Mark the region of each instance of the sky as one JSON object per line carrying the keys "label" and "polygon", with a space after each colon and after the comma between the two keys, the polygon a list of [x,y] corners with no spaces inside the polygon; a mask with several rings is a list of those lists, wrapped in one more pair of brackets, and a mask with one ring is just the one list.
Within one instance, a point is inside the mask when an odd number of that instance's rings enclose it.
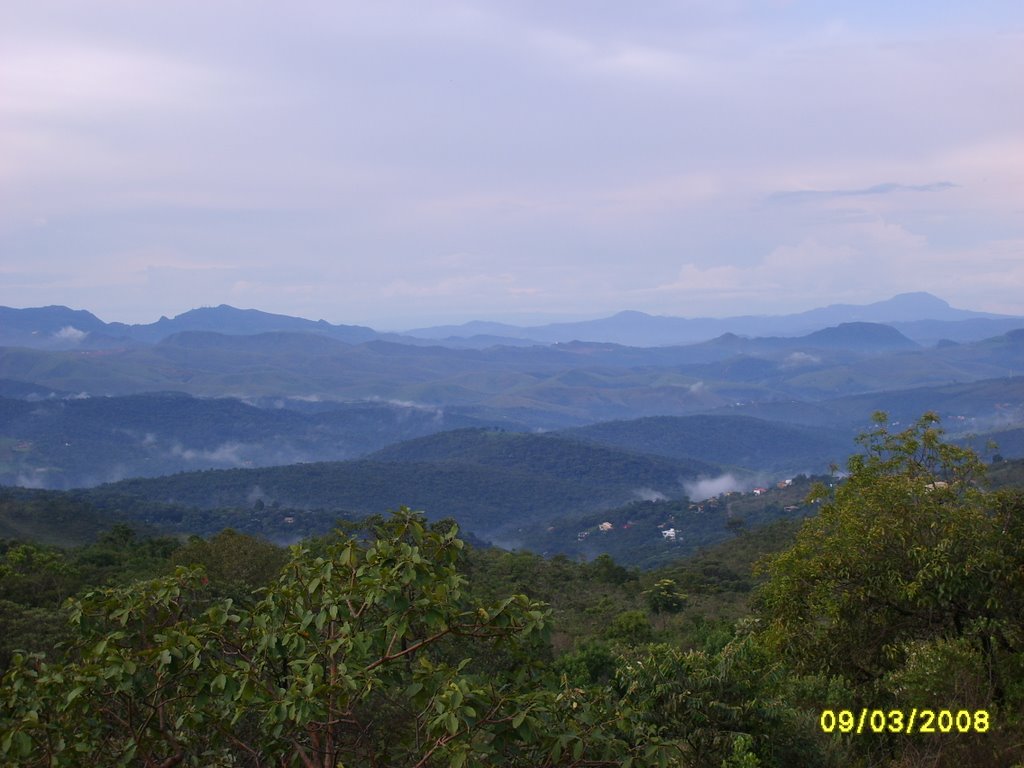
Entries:
{"label": "sky", "polygon": [[229,305],[391,330],[479,319],[525,322],[601,317],[626,309],[686,317],[790,313],[832,303],[867,303],[910,291],[929,291],[961,308],[1024,315],[1024,2],[725,0],[496,0],[366,1],[136,0],[0,0],[0,306],[62,305],[88,309],[106,321],[149,322],[200,306]]}

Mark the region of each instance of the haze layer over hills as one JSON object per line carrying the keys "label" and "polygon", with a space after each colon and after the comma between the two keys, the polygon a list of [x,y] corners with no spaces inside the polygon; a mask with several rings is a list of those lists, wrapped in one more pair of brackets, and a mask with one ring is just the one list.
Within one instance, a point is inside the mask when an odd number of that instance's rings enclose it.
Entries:
{"label": "haze layer over hills", "polygon": [[943,339],[958,341],[979,340],[1022,326],[1022,318],[953,308],[946,302],[928,293],[904,293],[887,300],[865,305],[839,304],[790,315],[699,318],[657,316],[635,311],[624,311],[603,319],[527,327],[482,321],[415,329],[400,333],[381,333],[365,326],[335,324],[223,305],[190,310],[172,318],[163,317],[150,324],[106,323],[88,311],[58,306],[24,309],[0,308],[0,346],[26,346],[36,348],[106,348],[137,344],[151,344],[183,331],[206,331],[237,336],[273,332],[314,333],[354,344],[381,338],[411,344],[428,342],[454,346],[486,347],[501,344],[515,345],[594,341],[646,347],[696,343],[729,333],[748,336],[803,336],[826,327],[855,322],[883,323],[896,328],[913,340],[928,344]]}
{"label": "haze layer over hills", "polygon": [[571,532],[573,515],[593,514],[645,500],[683,501],[705,487],[746,489],[800,474],[824,474],[844,462],[875,411],[887,411],[894,427],[934,410],[954,438],[1010,459],[1024,447],[1024,320],[955,309],[929,294],[907,294],[868,306],[834,306],[790,316],[694,320],[625,313],[593,322],[519,328],[483,323],[415,330],[402,335],[221,306],[135,326],[103,322],[90,313],[61,307],[0,311],[0,484],[63,489],[110,483],[102,498],[134,498],[200,509],[245,509],[258,502],[296,510],[318,509],[362,513],[400,504],[424,507],[432,516],[455,515],[470,532],[512,539],[558,517]]}

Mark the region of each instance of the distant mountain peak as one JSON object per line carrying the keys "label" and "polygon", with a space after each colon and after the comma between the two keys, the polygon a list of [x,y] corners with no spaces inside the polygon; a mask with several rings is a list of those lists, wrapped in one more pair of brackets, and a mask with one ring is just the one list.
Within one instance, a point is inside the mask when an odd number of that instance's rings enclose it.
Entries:
{"label": "distant mountain peak", "polygon": [[645,318],[654,317],[654,316],[644,312],[636,310],[623,310],[614,314],[612,317],[617,318]]}
{"label": "distant mountain peak", "polygon": [[841,323],[836,326],[823,329],[801,337],[809,343],[823,343],[827,345],[839,345],[848,348],[864,347],[878,351],[883,350],[912,349],[920,346],[889,325],[878,323],[854,321]]}
{"label": "distant mountain peak", "polygon": [[882,305],[911,307],[918,310],[939,309],[944,310],[948,310],[952,309],[951,305],[946,301],[928,292],[908,292],[895,295],[890,299],[881,302],[877,302],[876,305]]}
{"label": "distant mountain peak", "polygon": [[795,317],[803,318],[809,324],[835,325],[841,322],[861,321],[881,323],[900,322],[912,322],[928,320],[950,321],[983,318],[999,318],[999,315],[954,308],[946,301],[930,293],[921,291],[902,293],[885,300],[862,305],[842,304],[835,304],[801,313]]}

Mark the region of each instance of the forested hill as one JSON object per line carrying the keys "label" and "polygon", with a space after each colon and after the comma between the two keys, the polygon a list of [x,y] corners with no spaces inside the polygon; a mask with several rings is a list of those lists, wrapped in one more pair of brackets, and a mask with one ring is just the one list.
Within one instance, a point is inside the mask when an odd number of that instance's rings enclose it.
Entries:
{"label": "forested hill", "polygon": [[769,421],[745,416],[696,415],[679,417],[663,416],[624,421],[605,422],[562,431],[562,435],[627,450],[677,458],[699,457],[707,462],[765,470],[801,472],[809,474],[827,472],[831,463],[841,464],[853,448],[852,435],[845,430],[829,430]]}
{"label": "forested hill", "polygon": [[368,402],[321,404],[275,400],[261,407],[232,398],[195,398],[175,391],[117,397],[17,398],[0,396],[0,484],[69,488],[87,486],[131,477],[160,475],[196,469],[278,465],[297,462],[353,459],[389,444],[442,430],[481,424],[479,420],[450,409],[419,407],[406,403]]}
{"label": "forested hill", "polygon": [[[465,546],[447,520],[432,523],[410,510],[341,525],[330,534],[284,551],[230,530],[206,540],[139,539],[119,525],[90,546],[69,552],[0,541],[0,761],[21,768],[89,764],[229,765],[241,750],[280,765],[345,765],[605,768],[788,768],[1020,766],[1024,757],[1024,633],[1024,494],[1005,488],[1020,472],[1008,462],[992,467],[997,493],[977,483],[985,475],[976,455],[944,443],[930,414],[900,433],[889,432],[881,415],[844,482],[815,489],[823,504],[795,533],[791,522],[736,535],[729,544],[647,574],[628,570],[605,555],[587,563]],[[622,527],[675,515],[684,510],[669,503],[622,510]]]}
{"label": "forested hill", "polygon": [[115,507],[125,497],[211,509],[219,507],[250,508],[257,504],[370,513],[407,504],[426,511],[431,518],[454,517],[468,531],[485,537],[541,523],[553,517],[615,507],[653,495],[679,499],[685,495],[684,485],[704,473],[718,474],[719,469],[708,463],[641,455],[552,436],[471,430],[424,438],[393,448],[371,460],[311,463],[277,467],[189,472],[159,478],[123,480],[82,493],[84,497]]}
{"label": "forested hill", "polygon": [[489,467],[512,468],[530,473],[551,474],[600,486],[609,482],[609,478],[633,478],[635,484],[649,487],[671,485],[672,481],[691,480],[702,474],[713,474],[720,470],[715,464],[693,458],[696,454],[681,454],[670,459],[641,454],[645,452],[629,446],[608,447],[580,441],[569,434],[541,434],[517,433],[487,429],[462,429],[433,434],[387,447],[367,457],[374,460],[393,462],[413,462],[436,461],[467,463]]}

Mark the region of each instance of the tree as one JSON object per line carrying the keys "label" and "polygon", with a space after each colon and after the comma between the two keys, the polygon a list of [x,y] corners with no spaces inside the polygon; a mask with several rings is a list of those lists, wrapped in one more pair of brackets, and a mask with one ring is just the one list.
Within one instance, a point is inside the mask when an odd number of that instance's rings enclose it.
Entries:
{"label": "tree", "polygon": [[206,540],[195,537],[185,546],[174,552],[171,558],[175,564],[188,565],[201,565],[215,588],[223,594],[238,599],[258,588],[266,586],[274,580],[288,559],[288,551],[270,543],[228,528]]}
{"label": "tree", "polygon": [[688,599],[686,594],[679,592],[675,580],[666,578],[657,581],[646,593],[648,605],[654,613],[674,613],[679,611],[685,606]]}
{"label": "tree", "polygon": [[985,753],[959,753],[973,743],[965,738],[946,748],[946,764],[978,761],[999,765],[1009,753],[995,759],[999,745],[1020,752],[1009,733],[1020,727],[1024,688],[1024,634],[1020,623],[1024,602],[1024,497],[1019,493],[991,493],[981,489],[984,467],[974,452],[943,442],[936,415],[926,414],[908,430],[893,434],[886,429],[886,415],[875,414],[876,427],[858,439],[864,450],[848,460],[849,476],[832,491],[819,485],[811,497],[828,498],[817,517],[806,520],[794,546],[762,566],[769,578],[757,597],[766,648],[787,661],[798,673],[848,679],[861,699],[842,702],[842,706],[898,707],[921,701],[940,707],[968,706],[1003,712],[1004,743],[985,733],[972,747]]}
{"label": "tree", "polygon": [[[323,768],[345,765],[390,766],[614,766],[634,759],[637,766],[661,764],[667,753],[655,734],[632,722],[613,696],[596,695],[557,681],[534,661],[550,622],[546,609],[518,594],[486,606],[467,599],[459,569],[462,545],[454,525],[428,529],[421,515],[404,508],[369,531],[340,534],[314,552],[297,546],[277,580],[249,607],[213,597],[202,567],[181,567],[171,576],[122,588],[98,590],[70,604],[77,639],[64,660],[52,663],[38,655],[19,654],[0,684],[0,754],[5,765],[54,766],[93,764],[159,767],[236,765]],[[493,665],[496,652],[514,659],[514,664]]]}
{"label": "tree", "polygon": [[779,697],[779,666],[745,631],[716,655],[657,643],[622,654],[616,672],[616,683],[622,695],[619,706],[633,713],[633,720],[659,735],[664,742],[672,744],[681,765],[691,768],[718,768],[722,766],[821,766],[821,754],[814,741],[814,724]]}

